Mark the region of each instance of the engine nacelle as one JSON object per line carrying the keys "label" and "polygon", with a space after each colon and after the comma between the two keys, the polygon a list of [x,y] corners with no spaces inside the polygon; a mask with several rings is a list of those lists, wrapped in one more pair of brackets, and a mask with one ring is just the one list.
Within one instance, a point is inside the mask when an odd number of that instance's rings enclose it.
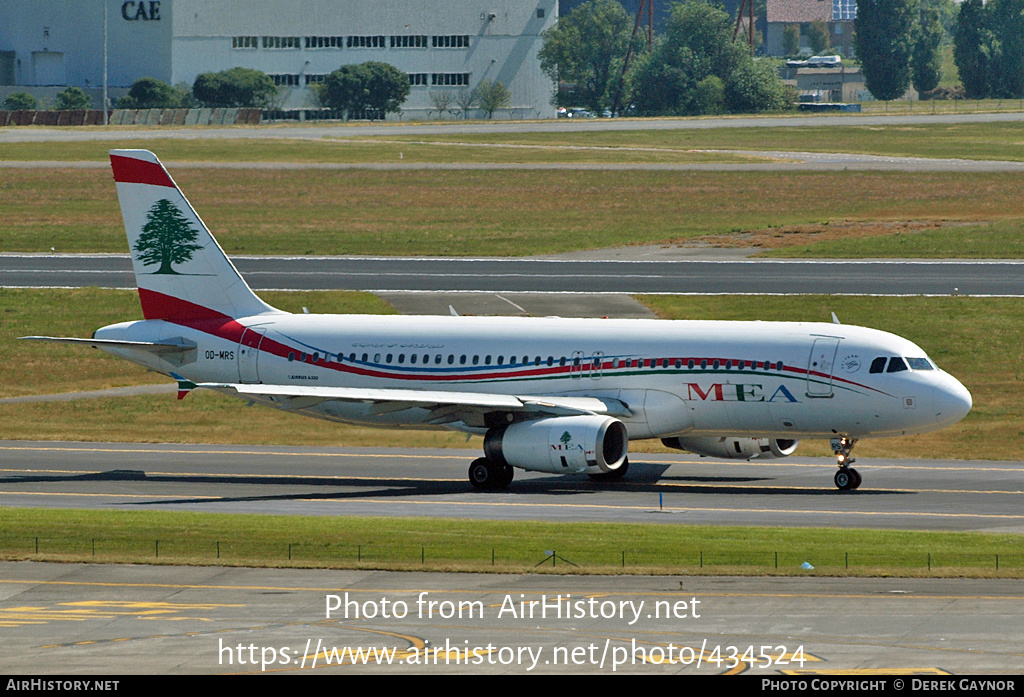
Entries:
{"label": "engine nacelle", "polygon": [[484,443],[484,454],[490,460],[527,470],[550,473],[613,472],[625,462],[628,448],[628,436],[625,424],[612,417],[593,415],[543,418],[488,430]]}
{"label": "engine nacelle", "polygon": [[662,439],[662,443],[667,447],[691,452],[704,456],[732,459],[751,459],[758,458],[769,459],[785,457],[794,453],[799,441],[791,439],[757,438],[723,437],[673,437]]}

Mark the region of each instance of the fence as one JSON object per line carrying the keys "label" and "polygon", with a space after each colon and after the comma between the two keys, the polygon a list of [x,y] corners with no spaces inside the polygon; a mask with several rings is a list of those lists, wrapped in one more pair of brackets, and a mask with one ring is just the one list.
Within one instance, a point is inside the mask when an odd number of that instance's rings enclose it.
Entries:
{"label": "fence", "polygon": [[[115,109],[108,111],[108,123],[114,125],[258,125],[261,119],[261,110],[254,108],[204,108],[200,109]],[[63,126],[103,125],[103,110],[68,110],[54,111],[34,110],[0,111],[0,126],[24,126],[28,125]]]}
{"label": "fence", "polygon": [[539,567],[597,573],[631,572],[730,573],[804,573],[812,571],[827,574],[938,574],[952,572],[1019,577],[1024,568],[1024,553],[950,553],[875,551],[831,551],[826,554],[771,550],[741,551],[700,547],[667,559],[664,551],[639,547],[617,550],[580,547],[528,550],[517,548],[408,545],[404,546],[325,542],[242,540],[202,540],[79,537],[0,537],[0,555],[8,558],[143,563],[234,564],[238,565],[313,566],[340,568],[408,568],[416,566],[484,571],[489,567],[526,570]]}

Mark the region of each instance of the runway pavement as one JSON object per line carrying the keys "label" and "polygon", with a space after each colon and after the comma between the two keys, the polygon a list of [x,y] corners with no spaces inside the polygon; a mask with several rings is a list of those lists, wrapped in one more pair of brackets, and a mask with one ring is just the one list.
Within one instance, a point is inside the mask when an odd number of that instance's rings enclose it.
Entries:
{"label": "runway pavement", "polygon": [[1024,112],[929,114],[881,114],[795,115],[743,117],[630,119],[553,119],[542,121],[454,121],[443,123],[392,122],[386,123],[358,122],[296,125],[292,123],[266,124],[260,127],[187,127],[141,130],[137,128],[106,127],[102,129],[47,128],[43,127],[0,129],[0,142],[68,142],[93,140],[205,139],[297,138],[306,139],[400,135],[421,135],[656,130],[697,130],[721,128],[758,128],[817,126],[840,128],[847,126],[895,126],[991,122],[1018,122],[1024,120]]}
{"label": "runway pavement", "polygon": [[[685,676],[736,674],[757,677],[789,673],[822,691],[830,680],[842,679],[846,690],[895,689],[899,673],[907,683],[949,674],[984,674],[1019,684],[1024,645],[1024,587],[1015,580],[526,576],[200,567],[71,565],[0,562],[0,671],[6,675],[85,675],[280,674],[491,675],[667,674]],[[148,686],[127,680],[119,689]],[[760,682],[739,681],[743,687],[758,689]],[[970,690],[960,677],[952,689]]]}
{"label": "runway pavement", "polygon": [[[840,261],[776,260],[684,260],[493,258],[315,257],[267,257],[239,256],[232,259],[252,288],[289,290],[342,289],[377,291],[477,291],[523,293],[559,293],[804,294],[951,295],[1024,296],[1024,262],[1015,260],[998,261],[932,260],[909,261],[891,260]],[[135,287],[129,255],[68,255],[0,254],[0,287]]]}
{"label": "runway pavement", "polygon": [[865,483],[857,492],[840,492],[833,486],[834,458],[799,458],[757,461],[713,460],[689,454],[631,454],[627,479],[615,485],[595,483],[585,476],[557,476],[517,471],[512,487],[502,492],[481,492],[471,489],[465,472],[478,451],[156,444],[0,442],[0,496],[6,506],[325,515],[439,516],[486,519],[853,527],[1024,532],[1022,462],[859,459],[857,465]]}

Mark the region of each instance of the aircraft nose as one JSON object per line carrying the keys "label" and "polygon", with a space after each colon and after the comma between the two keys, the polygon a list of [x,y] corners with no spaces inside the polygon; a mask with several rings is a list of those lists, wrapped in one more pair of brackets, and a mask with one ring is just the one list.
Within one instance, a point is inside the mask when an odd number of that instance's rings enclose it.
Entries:
{"label": "aircraft nose", "polygon": [[953,424],[964,418],[970,411],[973,405],[973,401],[970,393],[960,382],[951,376],[945,376],[945,380],[934,387],[934,403],[936,414],[944,424]]}

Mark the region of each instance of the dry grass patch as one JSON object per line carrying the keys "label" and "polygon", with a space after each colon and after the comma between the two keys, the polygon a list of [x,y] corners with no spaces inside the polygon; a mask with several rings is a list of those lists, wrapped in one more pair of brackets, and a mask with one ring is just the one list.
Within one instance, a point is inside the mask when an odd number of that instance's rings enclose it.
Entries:
{"label": "dry grass patch", "polygon": [[[172,172],[228,253],[273,254],[367,254],[479,256],[515,256],[644,244],[681,243],[712,236],[724,241],[736,235],[790,229],[810,231],[843,222],[857,236],[870,227],[913,221],[921,225],[1004,220],[1009,233],[1020,227],[1019,197],[1024,175],[1002,174],[771,173],[555,171],[313,171],[249,170],[245,172],[181,168]],[[0,250],[16,251],[124,252],[126,246],[113,187],[106,172],[74,170],[11,171],[0,180],[0,207],[13,211],[0,234]],[[61,180],[61,190],[54,194],[53,178]],[[1009,253],[1024,253],[1017,246],[1008,245]]]}

